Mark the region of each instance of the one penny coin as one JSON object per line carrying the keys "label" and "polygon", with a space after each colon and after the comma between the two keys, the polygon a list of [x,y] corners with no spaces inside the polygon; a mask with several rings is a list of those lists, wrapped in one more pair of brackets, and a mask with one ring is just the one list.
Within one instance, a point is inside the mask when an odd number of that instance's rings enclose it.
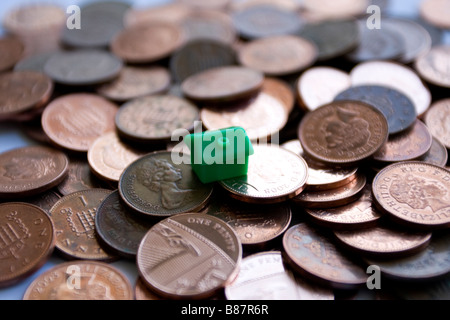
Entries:
{"label": "one penny coin", "polygon": [[448,149],[450,149],[450,99],[445,99],[434,102],[424,117],[424,121],[428,128],[432,136],[439,140]]}
{"label": "one penny coin", "polygon": [[0,287],[10,286],[26,278],[43,266],[53,251],[55,246],[55,235],[52,221],[45,211],[38,207],[30,204],[9,202],[9,203],[0,204],[0,246],[2,261],[0,265]]}
{"label": "one penny coin", "polygon": [[100,136],[115,129],[115,123],[114,121],[118,108],[115,104],[100,96],[92,94],[76,93],[60,97],[52,101],[44,110],[41,120],[43,129],[53,143],[68,150],[80,152],[87,152],[92,143]]}
{"label": "one penny coin", "polygon": [[61,183],[66,177],[68,173],[69,158],[62,152],[49,147],[39,146],[30,146],[6,151],[0,155],[0,198],[29,197],[47,191]]}
{"label": "one penny coin", "polygon": [[14,37],[4,37],[0,39],[0,72],[11,70],[17,62],[19,62],[23,57],[24,51],[25,49],[23,44],[18,38]]}
{"label": "one penny coin", "polygon": [[233,229],[225,222],[215,217],[192,213],[173,216],[158,223],[150,229],[143,239],[138,250],[136,262],[140,276],[150,288],[162,296],[175,299],[197,299],[210,297],[223,288],[234,279],[238,272],[242,256],[242,247],[238,237]]}

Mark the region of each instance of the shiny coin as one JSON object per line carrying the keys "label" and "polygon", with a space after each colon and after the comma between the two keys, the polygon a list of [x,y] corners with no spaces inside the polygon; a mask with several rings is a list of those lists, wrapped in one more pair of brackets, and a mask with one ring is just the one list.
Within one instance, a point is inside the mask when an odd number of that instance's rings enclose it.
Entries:
{"label": "shiny coin", "polygon": [[53,84],[52,80],[42,73],[27,71],[19,72],[4,73],[0,75],[0,120],[19,118],[21,113],[25,113],[40,109],[46,105],[50,98],[53,92]]}
{"label": "shiny coin", "polygon": [[212,193],[213,185],[202,184],[193,171],[190,165],[185,163],[186,157],[178,163],[173,162],[171,152],[155,152],[142,157],[130,165],[123,173],[119,182],[119,190],[121,197],[128,206],[145,215],[160,217],[166,217],[181,213],[192,212],[196,212],[202,209],[207,203]]}
{"label": "shiny coin", "polygon": [[302,120],[299,127],[299,137],[305,153],[315,159],[329,164],[352,165],[370,157],[379,150],[387,140],[388,136],[388,124],[384,115],[377,109],[367,104],[357,101],[335,101],[335,102],[325,105],[305,115]]}
{"label": "shiny coin", "polygon": [[141,219],[126,206],[123,204],[118,191],[115,191],[108,196],[104,200],[99,206],[95,218],[95,226],[98,239],[106,246],[122,257],[135,259],[139,245],[142,239],[154,223]]}
{"label": "shiny coin", "polygon": [[0,265],[0,287],[10,286],[26,278],[43,266],[53,251],[55,244],[55,237],[53,223],[45,211],[36,206],[25,203],[11,203],[0,204],[0,243],[2,262]]}
{"label": "shiny coin", "polygon": [[260,71],[269,76],[281,76],[299,72],[310,66],[316,61],[317,55],[317,48],[313,43],[306,39],[295,36],[285,35],[279,36],[268,37],[251,41],[244,45],[239,52],[239,60],[242,65]]}
{"label": "shiny coin", "polygon": [[128,63],[151,63],[167,57],[182,45],[183,41],[181,29],[175,24],[164,22],[155,22],[126,28],[115,37],[111,44],[111,51],[116,55]]}
{"label": "shiny coin", "polygon": [[429,111],[425,115],[424,121],[433,137],[434,137],[444,144],[447,149],[450,149],[450,99],[446,99],[437,101],[431,106]]}
{"label": "shiny coin", "polygon": [[432,233],[420,233],[394,227],[384,226],[381,225],[376,227],[366,229],[351,231],[335,231],[335,236],[344,246],[365,256],[377,256],[383,258],[389,258],[405,256],[409,256],[422,250],[430,243]]}
{"label": "shiny coin", "polygon": [[51,79],[60,84],[72,86],[84,86],[95,85],[107,82],[113,80],[118,77],[123,67],[123,61],[106,51],[84,49],[86,50],[65,51],[55,52],[47,61],[44,67],[44,71]]}
{"label": "shiny coin", "polygon": [[148,96],[134,99],[122,105],[117,114],[115,120],[116,127],[121,138],[134,142],[155,143],[167,142],[171,141],[172,135],[176,129],[192,130],[194,127],[194,122],[199,119],[199,111],[196,106],[183,98],[170,95],[157,95],[153,96]]}
{"label": "shiny coin", "polygon": [[434,138],[430,149],[425,155],[417,160],[422,161],[444,167],[446,166],[448,159],[448,153],[447,149],[438,139]]}
{"label": "shiny coin", "polygon": [[118,78],[106,84],[102,85],[96,89],[97,93],[111,100],[118,102],[123,102],[148,95],[160,94],[168,90],[171,82],[171,76],[168,70],[162,67],[157,67],[139,68],[130,66],[126,66],[121,71]]}
{"label": "shiny coin", "polygon": [[0,72],[11,70],[17,62],[18,62],[22,59],[24,52],[24,46],[20,40],[14,37],[4,37],[0,39]]}
{"label": "shiny coin", "polygon": [[417,59],[415,63],[415,68],[424,80],[430,83],[441,87],[450,88],[450,76],[448,70],[450,63],[450,45],[443,45],[439,46],[435,46],[425,55]]}
{"label": "shiny coin", "polygon": [[[59,264],[51,268],[40,275],[29,285],[24,295],[23,300],[134,300],[134,295],[133,289],[127,277],[118,269],[106,263],[90,261],[73,261]],[[79,279],[75,279],[75,275],[79,275]],[[73,281],[68,281],[73,278]]]}
{"label": "shiny coin", "polygon": [[420,9],[420,14],[423,19],[432,25],[437,27],[441,29],[450,29],[450,22],[448,18],[450,14],[450,8],[447,0],[426,0],[421,2]]}
{"label": "shiny coin", "polygon": [[271,252],[263,252],[249,256],[243,259],[238,276],[232,283],[225,288],[225,293],[227,300],[327,300],[334,300],[334,295],[331,290],[314,286],[293,274],[285,268],[281,252],[277,251]]}
{"label": "shiny coin", "polygon": [[133,162],[145,154],[146,153],[136,150],[134,150],[120,140],[116,132],[114,131],[103,135],[93,142],[89,149],[87,156],[89,165],[93,173],[97,175],[98,177],[107,181],[118,182],[120,177],[124,170],[126,168]]}
{"label": "shiny coin", "polygon": [[139,273],[147,285],[160,295],[170,298],[177,299],[207,298],[223,288],[234,279],[238,272],[242,256],[242,247],[238,237],[232,228],[225,222],[215,217],[192,213],[190,214],[180,214],[166,219],[153,226],[143,239],[138,250],[137,259],[137,265]]}
{"label": "shiny coin", "polygon": [[68,175],[57,187],[57,191],[62,195],[66,195],[80,191],[96,188],[100,188],[100,182],[94,175],[91,170],[88,162],[84,159],[80,159],[72,157],[69,163]]}
{"label": "shiny coin", "polygon": [[41,121],[44,131],[51,140],[57,145],[66,149],[81,152],[87,152],[92,143],[100,136],[115,129],[115,124],[114,119],[118,109],[116,105],[101,97],[93,94],[76,93],[63,96],[52,101],[44,110]]}
{"label": "shiny coin", "polygon": [[103,249],[96,236],[95,217],[99,206],[103,201],[112,191],[101,189],[92,189],[81,191],[62,197],[50,210],[50,214],[55,226],[56,238],[56,246],[63,255],[71,259],[100,260],[111,260],[116,257]]}
{"label": "shiny coin", "polygon": [[255,153],[249,158],[248,173],[246,176],[221,181],[220,185],[226,189],[232,197],[244,202],[266,204],[283,202],[292,198],[300,194],[305,188],[308,175],[308,168],[305,160],[293,153],[285,149],[276,146],[264,145],[255,145],[254,148]]}
{"label": "shiny coin", "polygon": [[362,192],[366,184],[366,178],[363,174],[358,174],[356,179],[341,187],[333,189],[321,191],[309,191],[307,190],[303,192],[298,196],[293,199],[293,203],[300,205],[307,208],[322,208],[320,209],[338,207],[346,205],[360,198]]}
{"label": "shiny coin", "polygon": [[406,225],[418,228],[430,230],[431,229],[448,228],[450,223],[450,198],[449,194],[450,186],[450,172],[438,166],[422,162],[413,162],[413,161],[390,165],[377,174],[373,182],[373,188],[374,200],[381,209],[397,221]]}
{"label": "shiny coin", "polygon": [[181,87],[184,95],[188,98],[197,102],[206,103],[213,103],[228,102],[248,98],[253,96],[259,92],[263,84],[264,76],[261,72],[248,68],[240,66],[227,66],[223,67],[213,68],[193,75],[184,80]]}
{"label": "shiny coin", "polygon": [[390,136],[386,144],[378,152],[373,155],[373,159],[377,161],[386,163],[413,160],[420,158],[430,150],[432,143],[432,136],[430,132],[423,122],[419,120],[416,120],[412,128],[406,131],[400,133],[394,136]]}
{"label": "shiny coin", "polygon": [[285,234],[283,238],[283,246],[289,263],[302,275],[321,284],[334,288],[343,289],[358,288],[365,284],[367,280],[367,275],[364,269],[344,255],[333,243],[330,237],[326,236],[321,230],[303,223],[291,227]]}
{"label": "shiny coin", "polygon": [[0,198],[9,198],[33,196],[51,189],[63,181],[67,177],[69,160],[65,154],[57,150],[42,146],[30,146],[11,150],[0,154]]}
{"label": "shiny coin", "polygon": [[388,87],[372,85],[367,85],[365,86],[354,86],[338,94],[335,99],[336,101],[343,100],[351,100],[362,101],[375,107],[383,113],[388,121],[389,135],[400,133],[413,126],[416,121],[417,116],[415,107],[412,101],[405,95],[403,93]]}

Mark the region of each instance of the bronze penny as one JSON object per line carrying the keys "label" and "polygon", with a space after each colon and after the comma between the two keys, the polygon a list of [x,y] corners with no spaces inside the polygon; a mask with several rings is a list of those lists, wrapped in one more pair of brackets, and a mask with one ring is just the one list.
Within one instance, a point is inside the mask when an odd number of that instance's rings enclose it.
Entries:
{"label": "bronze penny", "polygon": [[299,138],[306,154],[315,159],[328,164],[341,165],[354,165],[370,157],[382,148],[388,137],[388,123],[384,115],[377,109],[365,103],[357,101],[336,101],[319,108],[305,115],[302,120],[299,127]]}
{"label": "bronze penny", "polygon": [[212,193],[213,187],[211,184],[203,184],[194,173],[191,166],[186,162],[188,157],[184,157],[180,162],[172,160],[172,152],[161,151],[148,154],[138,159],[125,169],[119,181],[119,190],[121,197],[125,203],[136,211],[148,216],[161,217],[166,217],[182,213],[199,211],[206,205]]}
{"label": "bronze penny", "polygon": [[177,49],[181,46],[184,40],[180,27],[175,24],[167,22],[156,22],[141,24],[131,27],[126,28],[115,37],[111,43],[111,51],[116,55],[128,63],[151,63],[160,60],[169,56]]}
{"label": "bronze penny", "polygon": [[197,102],[206,103],[217,103],[234,101],[251,97],[258,93],[263,85],[264,75],[259,71],[241,66],[223,66],[225,67],[212,68],[193,75],[184,80],[181,87],[184,95],[188,98]]}
{"label": "bronze penny", "polygon": [[430,24],[437,27],[441,29],[450,29],[450,22],[448,18],[450,14],[450,8],[446,0],[426,0],[421,2],[420,9],[420,14],[423,19]]}
{"label": "bronze penny", "polygon": [[365,256],[377,256],[381,258],[388,258],[408,256],[423,250],[430,242],[432,234],[428,233],[411,232],[411,231],[394,227],[380,225],[376,227],[366,229],[351,231],[334,231],[336,237],[344,246]]}
{"label": "bronze penny", "polygon": [[322,209],[339,207],[346,205],[359,199],[366,184],[366,177],[362,174],[358,174],[357,177],[346,185],[333,189],[321,191],[309,191],[307,190],[303,192],[297,197],[293,198],[293,202],[306,208],[318,208]]}
{"label": "bronze penny", "polygon": [[124,170],[126,168],[133,162],[145,154],[145,153],[131,148],[120,140],[116,132],[112,131],[103,135],[94,141],[88,151],[87,157],[89,165],[93,173],[97,175],[101,179],[113,182],[118,182],[120,177]]}
{"label": "bronze penny", "polygon": [[418,58],[415,62],[415,68],[421,77],[427,82],[441,87],[450,88],[450,77],[448,73],[448,69],[450,66],[450,45],[433,46],[426,54]]}
{"label": "bronze penny", "polygon": [[42,193],[56,186],[66,178],[68,171],[69,160],[65,154],[57,150],[48,147],[40,146],[30,146],[6,151],[0,155],[0,198],[28,197]]}
{"label": "bronze penny", "polygon": [[99,242],[96,235],[95,218],[98,207],[103,201],[113,191],[102,189],[91,189],[73,193],[62,197],[50,210],[50,214],[55,226],[56,238],[56,248],[66,257],[72,259],[97,260],[112,260],[117,257],[111,253],[105,251]]}
{"label": "bronze penny", "polygon": [[262,72],[268,76],[280,76],[292,74],[302,71],[313,64],[317,58],[317,48],[313,43],[306,39],[296,36],[283,35],[254,40],[244,45],[239,52],[239,60],[242,65]]}
{"label": "bronze penny", "polygon": [[130,66],[126,66],[121,71],[118,78],[109,83],[103,85],[97,88],[97,93],[113,101],[122,102],[148,95],[160,94],[168,90],[171,80],[171,76],[168,70],[162,67],[157,67],[139,68]]}
{"label": "bronze penny", "polygon": [[421,120],[416,120],[412,128],[394,136],[390,136],[386,143],[378,152],[373,155],[373,159],[380,162],[388,163],[406,161],[418,159],[424,155],[430,150],[432,143],[432,136],[426,125]]}
{"label": "bronze penny", "polygon": [[51,97],[54,88],[52,80],[45,75],[41,73],[29,71],[22,71],[18,72],[5,73],[0,75],[0,120],[20,119],[21,114],[31,112],[44,107]]}
{"label": "bronze penny", "polygon": [[431,147],[428,153],[423,156],[419,159],[418,160],[444,167],[446,166],[448,159],[448,153],[447,149],[438,139],[434,138],[433,137],[433,142]]}
{"label": "bronze penny", "polygon": [[389,165],[377,174],[373,181],[373,187],[374,200],[380,209],[385,212],[396,221],[415,228],[429,230],[448,228],[450,224],[450,198],[449,194],[450,186],[450,172],[441,167],[423,162],[418,162],[410,161]]}
{"label": "bronze penny", "polygon": [[29,285],[23,297],[23,300],[134,300],[134,295],[133,289],[129,280],[120,270],[115,267],[103,262],[89,261],[73,261],[71,262],[65,262],[51,268],[40,275]]}
{"label": "bronze penny", "polygon": [[0,204],[0,248],[2,262],[0,265],[0,287],[10,286],[24,279],[32,274],[42,267],[50,256],[54,249],[55,243],[55,237],[53,224],[50,218],[45,211],[36,206],[25,203],[8,203]]}
{"label": "bronze penny", "polygon": [[25,49],[23,44],[18,38],[14,37],[4,37],[0,39],[0,72],[11,70],[17,62],[19,62],[23,57],[24,51]]}
{"label": "bronze penny", "polygon": [[314,286],[300,278],[285,267],[281,252],[277,251],[272,251],[268,252],[262,252],[246,257],[242,261],[239,273],[235,281],[225,287],[225,293],[227,300],[301,300],[305,301],[310,300],[334,300],[334,293],[329,289],[318,286]]}
{"label": "bronze penny", "polygon": [[87,152],[92,144],[97,138],[105,133],[115,129],[115,123],[114,121],[118,108],[117,106],[104,98],[93,94],[83,93],[75,93],[60,97],[52,101],[45,109],[42,115],[42,127],[53,143],[68,150],[80,152]]}
{"label": "bronze penny", "polygon": [[306,161],[302,158],[287,150],[273,145],[254,145],[254,154],[249,158],[248,173],[246,176],[220,181],[219,184],[228,191],[233,198],[244,202],[262,204],[271,204],[283,202],[293,198],[301,193],[305,188],[308,175],[308,169]]}
{"label": "bronze penny", "polygon": [[294,108],[296,103],[294,94],[293,90],[289,84],[281,79],[276,77],[265,77],[263,84],[262,91],[276,98],[282,102],[286,109],[288,115],[290,115]]}
{"label": "bronze penny", "polygon": [[434,102],[424,117],[424,121],[433,137],[439,140],[448,149],[450,149],[450,99],[445,99]]}
{"label": "bronze penny", "polygon": [[176,215],[158,223],[150,229],[143,239],[138,250],[136,262],[140,276],[150,288],[162,296],[174,299],[197,299],[210,297],[223,288],[234,279],[238,272],[242,256],[242,247],[238,237],[233,229],[225,222],[217,218],[203,214],[190,213]]}
{"label": "bronze penny", "polygon": [[86,160],[72,157],[69,163],[68,175],[57,187],[58,192],[62,195],[66,195],[80,191],[91,189],[98,188],[100,187],[100,183],[97,179],[93,174],[90,168],[89,164]]}
{"label": "bronze penny", "polygon": [[166,143],[171,141],[174,131],[178,129],[183,129],[189,131],[194,130],[194,122],[199,119],[199,111],[197,107],[186,99],[171,95],[155,95],[134,99],[122,105],[117,114],[115,120],[116,127],[120,137],[133,142],[156,143]]}
{"label": "bronze penny", "polygon": [[153,292],[150,289],[145,283],[142,279],[141,277],[138,277],[135,284],[135,300],[142,301],[150,301],[161,300],[162,298],[158,296]]}
{"label": "bronze penny", "polygon": [[366,283],[367,279],[367,275],[364,269],[353,261],[334,245],[333,240],[320,229],[316,228],[304,223],[291,227],[285,234],[283,238],[283,246],[288,262],[302,275],[320,284],[339,289],[354,289],[360,287]]}
{"label": "bronze penny", "polygon": [[127,207],[123,202],[118,191],[114,191],[108,196],[103,201],[98,208],[95,218],[95,226],[98,239],[106,246],[120,256],[127,258],[135,259],[139,245],[142,239],[148,231],[154,224],[153,222],[140,218]]}
{"label": "bronze penny", "polygon": [[371,184],[366,184],[360,198],[346,205],[333,208],[323,209],[314,209],[306,208],[305,211],[312,219],[316,224],[335,230],[358,230],[360,229],[374,226],[382,216],[373,205]]}

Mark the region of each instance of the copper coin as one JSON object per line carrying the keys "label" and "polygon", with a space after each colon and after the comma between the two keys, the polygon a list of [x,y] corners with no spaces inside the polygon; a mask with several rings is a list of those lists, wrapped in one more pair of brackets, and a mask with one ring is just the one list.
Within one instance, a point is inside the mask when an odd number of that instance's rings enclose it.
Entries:
{"label": "copper coin", "polygon": [[100,136],[105,133],[115,129],[115,124],[114,119],[118,109],[116,105],[101,97],[93,94],[76,93],[63,96],[52,101],[45,109],[42,115],[42,126],[45,132],[54,143],[59,146],[72,151],[87,152],[94,141]]}
{"label": "copper coin", "polygon": [[95,228],[95,217],[99,206],[103,201],[113,191],[102,189],[92,189],[73,193],[62,197],[50,210],[50,214],[55,226],[56,238],[56,246],[61,253],[66,257],[72,259],[97,260],[111,260],[115,258],[113,254],[104,250],[97,238]]}
{"label": "copper coin", "polygon": [[317,48],[310,40],[296,36],[285,35],[279,36],[268,37],[251,41],[244,45],[239,52],[238,58],[240,63],[244,66],[260,71],[269,76],[281,76],[296,73],[301,71],[312,65],[317,60]]}
{"label": "copper coin", "polygon": [[0,265],[0,287],[10,286],[26,278],[43,266],[52,253],[55,245],[55,237],[53,223],[45,211],[36,206],[25,203],[11,203],[0,204],[0,243],[2,263]]}
{"label": "copper coin", "polygon": [[168,90],[171,80],[171,76],[168,70],[162,67],[157,67],[139,68],[130,66],[126,66],[121,71],[118,78],[109,83],[102,85],[96,89],[97,93],[113,101],[122,102],[148,95],[160,94]]}
{"label": "copper coin", "polygon": [[162,298],[158,296],[153,292],[148,287],[142,279],[141,277],[138,277],[135,284],[135,299],[139,301],[148,301],[161,300]]}
{"label": "copper coin", "polygon": [[56,191],[52,189],[44,193],[40,194],[36,196],[25,198],[24,197],[23,202],[31,204],[36,206],[40,208],[49,214],[50,209],[51,209],[56,202],[61,198],[61,195],[56,192]]}
{"label": "copper coin", "polygon": [[433,138],[432,146],[431,147],[428,153],[426,153],[426,154],[417,160],[422,161],[444,167],[446,166],[448,159],[448,153],[447,149],[440,141],[435,138]]}
{"label": "copper coin", "polygon": [[332,290],[318,286],[314,286],[292,273],[284,264],[281,252],[277,251],[263,252],[246,257],[242,261],[239,273],[235,281],[225,287],[225,293],[227,300],[312,300],[316,301],[321,300],[334,300],[334,295]]}
{"label": "copper coin", "polygon": [[360,198],[346,205],[333,208],[323,209],[316,209],[306,208],[305,211],[312,219],[316,224],[335,230],[357,230],[368,227],[373,227],[382,216],[373,205],[371,184],[366,184]]}
{"label": "copper coin", "polygon": [[4,37],[0,39],[0,72],[11,70],[17,62],[18,62],[22,59],[25,49],[23,43],[18,39],[14,37]]}
{"label": "copper coin", "polygon": [[120,58],[129,63],[151,63],[160,60],[169,56],[177,49],[181,46],[184,40],[180,27],[172,23],[166,22],[153,22],[126,28],[118,34],[111,43],[111,51]]}
{"label": "copper coin", "polygon": [[273,145],[254,145],[254,154],[249,158],[248,173],[246,176],[220,181],[219,184],[229,192],[232,197],[243,202],[265,204],[270,204],[284,202],[298,195],[304,190],[308,176],[308,169],[306,161],[302,158],[287,150]]}
{"label": "copper coin", "polygon": [[420,9],[420,14],[423,19],[432,25],[437,27],[441,29],[450,29],[450,22],[448,18],[450,14],[450,7],[447,0],[426,0],[421,2]]}
{"label": "copper coin", "polygon": [[289,116],[291,114],[296,104],[293,90],[291,86],[285,81],[277,77],[265,77],[263,84],[262,91],[276,98],[282,102],[285,107]]}
{"label": "copper coin", "polygon": [[322,209],[329,208],[333,208],[343,206],[355,201],[360,198],[362,192],[366,184],[366,178],[363,174],[358,174],[357,177],[346,185],[333,189],[321,191],[309,191],[307,190],[303,192],[297,197],[293,198],[293,202],[306,208],[318,208]]}
{"label": "copper coin", "polygon": [[430,242],[432,234],[426,233],[412,232],[406,229],[401,229],[396,227],[392,227],[380,225],[376,227],[366,229],[350,231],[334,231],[336,237],[344,246],[365,256],[377,256],[383,258],[391,258],[395,257],[408,256],[423,250]]}
{"label": "copper coin", "polygon": [[213,197],[206,209],[201,212],[203,213],[214,216],[228,223],[236,232],[243,246],[263,246],[283,234],[289,226],[292,218],[292,213],[289,205],[285,203],[269,205],[248,204],[233,199],[227,195],[220,193]]}
{"label": "copper coin", "polygon": [[73,261],[59,264],[51,268],[37,277],[28,287],[24,295],[23,300],[134,300],[134,295],[133,289],[128,279],[120,270],[106,263],[91,261]]}
{"label": "copper coin", "polygon": [[54,86],[52,80],[45,75],[41,73],[29,71],[17,72],[5,73],[0,75],[0,120],[19,118],[21,113],[26,113],[44,107],[52,95]]}
{"label": "copper coin", "polygon": [[139,273],[147,285],[160,295],[171,299],[197,299],[210,297],[219,290],[224,288],[230,281],[234,279],[238,271],[242,257],[242,247],[238,237],[233,229],[220,219],[202,214],[189,213],[176,215],[158,223],[149,230],[142,241],[137,254],[137,265]]}
{"label": "copper coin", "polygon": [[119,75],[123,67],[123,61],[109,52],[104,50],[83,49],[71,51],[57,51],[46,61],[44,68],[44,72],[52,79],[59,84],[71,86],[85,86],[98,85],[116,79]]}
{"label": "copper coin", "polygon": [[414,70],[404,65],[386,61],[371,61],[358,64],[350,73],[351,80],[353,86],[364,85],[379,85],[391,87],[408,96],[413,102],[416,108],[416,113],[420,118],[428,109],[432,100],[430,91],[424,84]]}
{"label": "copper coin", "polygon": [[450,77],[448,73],[448,69],[450,66],[450,45],[442,45],[440,46],[435,46],[428,51],[427,54],[419,58],[415,62],[415,68],[419,74],[423,79],[429,83],[442,87],[446,88],[450,88]]}
{"label": "copper coin", "polygon": [[121,197],[125,203],[136,211],[148,216],[161,217],[166,217],[182,213],[199,211],[206,205],[212,193],[213,187],[211,184],[203,184],[194,173],[191,166],[185,162],[186,156],[179,164],[172,160],[172,152],[157,152],[151,153],[138,159],[125,169],[119,181],[119,190]]}
{"label": "copper coin", "polygon": [[303,276],[324,285],[339,289],[352,289],[360,287],[366,283],[367,275],[363,268],[348,258],[339,248],[334,245],[332,240],[320,229],[316,228],[304,223],[291,227],[285,234],[283,238],[283,247],[285,251],[288,262]]}
{"label": "copper coin", "polygon": [[354,17],[365,13],[370,4],[369,0],[358,0],[354,1],[350,0],[340,0],[336,1],[330,0],[303,0],[303,9],[308,11],[312,13],[321,20],[331,20],[335,19],[342,18]]}
{"label": "copper coin", "polygon": [[388,124],[384,115],[377,109],[365,103],[357,101],[336,101],[319,108],[305,115],[302,120],[299,127],[299,138],[306,154],[315,159],[329,164],[348,165],[353,165],[372,156],[384,145],[388,137]]}
{"label": "copper coin", "polygon": [[57,150],[48,147],[40,146],[30,146],[6,151],[0,155],[0,198],[10,198],[32,196],[47,191],[61,183],[67,177],[69,160],[65,154]]}
{"label": "copper coin", "polygon": [[352,86],[351,78],[347,72],[331,67],[312,67],[305,71],[299,78],[296,85],[296,89],[300,106],[306,111],[312,111],[321,106],[332,102],[339,93],[346,90]]}
{"label": "copper coin", "polygon": [[450,186],[450,172],[441,167],[423,162],[417,162],[411,161],[390,165],[377,174],[373,182],[373,188],[374,200],[380,208],[398,222],[409,226],[426,230],[448,228],[450,224],[450,217],[448,213],[450,209],[450,198],[449,194]]}
{"label": "copper coin", "polygon": [[116,132],[112,131],[103,135],[94,141],[89,149],[87,156],[88,162],[92,172],[98,176],[99,178],[107,181],[118,182],[120,177],[124,170],[126,168],[133,162],[145,154],[146,153],[131,148],[120,140]]}
{"label": "copper coin", "polygon": [[447,149],[450,149],[450,99],[445,99],[437,101],[431,106],[429,111],[425,115],[424,121],[433,137],[434,137],[444,144]]}
{"label": "copper coin", "polygon": [[224,67],[213,68],[193,75],[184,80],[181,87],[184,95],[188,98],[197,102],[208,103],[213,103],[228,102],[251,97],[258,93],[263,85],[264,75],[259,71],[240,66],[226,66]]}
{"label": "copper coin", "polygon": [[146,24],[160,21],[164,22],[168,22],[176,24],[180,24],[181,22],[193,9],[178,2],[170,2],[153,6],[134,8],[130,8],[125,15],[124,19],[124,23],[127,29],[128,28],[142,24]]}
{"label": "copper coin", "polygon": [[86,160],[73,157],[69,161],[68,175],[57,187],[58,192],[64,196],[76,192],[100,187],[100,183],[94,175],[91,170],[89,164]]}
{"label": "copper coin", "polygon": [[99,206],[95,218],[95,226],[98,239],[106,246],[122,257],[135,259],[139,245],[142,239],[154,223],[147,220],[141,219],[126,206],[122,201],[118,191],[114,191],[108,196],[104,200]]}
{"label": "copper coin", "polygon": [[373,159],[384,163],[405,161],[418,159],[424,155],[430,150],[432,143],[432,136],[426,125],[421,120],[416,120],[412,128],[409,130],[402,132],[394,136],[390,136],[386,144],[378,152],[373,155]]}
{"label": "copper coin", "polygon": [[178,129],[182,129],[190,131],[194,129],[194,122],[199,119],[199,111],[197,107],[189,101],[185,99],[171,95],[157,95],[153,96],[148,96],[134,99],[122,105],[117,114],[115,120],[116,127],[121,138],[134,142],[154,143],[167,142],[171,141],[173,132]]}

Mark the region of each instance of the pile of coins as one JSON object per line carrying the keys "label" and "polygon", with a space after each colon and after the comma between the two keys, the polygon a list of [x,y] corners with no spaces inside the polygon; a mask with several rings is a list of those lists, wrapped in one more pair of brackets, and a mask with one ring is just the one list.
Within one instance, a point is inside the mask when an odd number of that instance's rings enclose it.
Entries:
{"label": "pile of coins", "polygon": [[[447,166],[450,146],[450,46],[441,43],[443,29],[448,28],[448,1],[424,0],[421,5],[421,20],[380,15],[382,28],[370,28],[367,7],[384,2],[363,0],[345,1],[181,0],[157,7],[135,8],[126,3],[105,1],[81,7],[82,29],[68,27],[63,7],[33,4],[8,13],[2,23],[8,33],[0,39],[0,121],[16,124],[36,145],[0,153],[0,288],[13,286],[37,272],[53,254],[68,261],[40,274],[25,291],[22,299],[116,299],[321,300],[344,299],[444,299],[449,297],[450,249],[450,172]],[[202,184],[189,165],[189,150],[178,133],[221,129],[233,126],[243,126],[254,146],[247,175],[210,184]],[[134,262],[139,276],[134,284],[110,263],[123,259]],[[380,279],[367,272],[373,267],[380,272]],[[381,289],[367,290],[381,282]]]}

